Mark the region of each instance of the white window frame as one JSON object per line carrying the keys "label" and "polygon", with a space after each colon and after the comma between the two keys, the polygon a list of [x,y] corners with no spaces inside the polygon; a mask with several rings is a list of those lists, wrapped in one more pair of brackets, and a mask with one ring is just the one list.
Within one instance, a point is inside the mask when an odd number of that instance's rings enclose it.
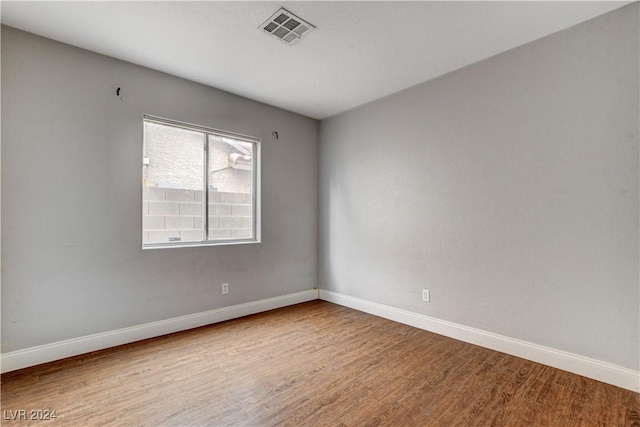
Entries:
{"label": "white window frame", "polygon": [[[261,243],[261,237],[261,149],[261,139],[256,137],[178,121],[151,115],[143,115],[143,146],[146,144],[145,123],[152,123],[204,133],[205,137],[203,154],[204,158],[203,172],[204,176],[203,193],[203,236],[201,241],[187,242],[182,241],[161,243],[142,243],[142,250],[151,249],[231,245]],[[209,175],[208,171],[209,147],[209,135],[230,138],[253,144],[252,163],[252,236],[237,238],[221,238],[209,240],[208,212],[209,208]],[[144,158],[142,163],[143,178],[144,176]]]}

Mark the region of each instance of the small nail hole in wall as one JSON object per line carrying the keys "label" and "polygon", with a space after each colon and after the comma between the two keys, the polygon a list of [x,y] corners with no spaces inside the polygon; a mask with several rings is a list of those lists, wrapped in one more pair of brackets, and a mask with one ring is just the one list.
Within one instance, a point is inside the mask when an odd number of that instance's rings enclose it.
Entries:
{"label": "small nail hole in wall", "polygon": [[273,131],[272,134],[272,135],[276,141],[277,139],[278,141],[279,137],[278,132],[277,131]]}

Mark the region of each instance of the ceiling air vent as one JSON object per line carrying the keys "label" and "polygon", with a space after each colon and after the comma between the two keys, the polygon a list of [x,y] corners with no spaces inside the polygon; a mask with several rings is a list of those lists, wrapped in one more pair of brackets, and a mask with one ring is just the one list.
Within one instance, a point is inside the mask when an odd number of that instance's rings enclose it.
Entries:
{"label": "ceiling air vent", "polygon": [[288,11],[282,8],[273,15],[257,28],[289,45],[295,44],[302,36],[315,28],[313,25],[307,22]]}

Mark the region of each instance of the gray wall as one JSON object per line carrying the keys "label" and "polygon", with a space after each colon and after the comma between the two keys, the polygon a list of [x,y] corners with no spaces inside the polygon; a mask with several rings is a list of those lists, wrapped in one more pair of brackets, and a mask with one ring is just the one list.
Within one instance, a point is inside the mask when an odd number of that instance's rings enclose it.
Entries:
{"label": "gray wall", "polygon": [[[321,122],[320,131],[320,191],[321,223],[320,288],[331,290],[631,368],[639,369],[639,151],[638,2],[577,26]],[[421,289],[430,288],[432,303],[421,302]]]}
{"label": "gray wall", "polygon": [[[174,77],[12,29],[3,26],[2,37],[2,353],[63,340],[314,288],[317,284],[317,121]],[[252,245],[141,251],[142,201],[142,114],[150,114],[246,134],[262,138],[262,243]],[[220,296],[220,283],[230,282],[230,295]],[[115,96],[117,86],[123,89],[124,101]],[[281,137],[276,143],[270,135],[276,129]]]}

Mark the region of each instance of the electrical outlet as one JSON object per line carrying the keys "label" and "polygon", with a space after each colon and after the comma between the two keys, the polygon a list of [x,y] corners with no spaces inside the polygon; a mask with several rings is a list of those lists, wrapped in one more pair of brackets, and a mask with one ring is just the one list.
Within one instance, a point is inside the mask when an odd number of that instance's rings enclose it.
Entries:
{"label": "electrical outlet", "polygon": [[430,291],[426,289],[423,289],[422,294],[422,300],[425,302],[430,302]]}
{"label": "electrical outlet", "polygon": [[229,294],[229,284],[227,283],[223,283],[221,286],[221,291],[222,295],[226,295]]}

